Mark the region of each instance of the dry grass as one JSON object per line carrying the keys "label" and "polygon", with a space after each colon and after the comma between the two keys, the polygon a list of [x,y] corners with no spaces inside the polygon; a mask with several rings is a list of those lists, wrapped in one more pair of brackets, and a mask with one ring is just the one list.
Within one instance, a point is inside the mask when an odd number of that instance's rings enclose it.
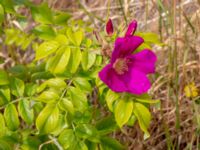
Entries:
{"label": "dry grass", "polygon": [[[111,0],[103,1],[99,0],[95,1],[89,0],[81,1],[81,7],[77,7],[76,3],[71,3],[74,7],[70,10],[73,11],[73,17],[77,19],[80,18],[86,21],[90,21],[95,28],[101,32],[104,28],[105,22],[108,16],[114,20],[115,27],[125,27],[125,19],[128,22],[135,18],[139,23],[139,30],[154,32],[159,34],[162,41],[167,46],[161,47],[154,47],[153,49],[157,54],[158,57],[157,70],[159,77],[154,80],[151,92],[155,99],[161,99],[161,108],[159,109],[152,108],[153,118],[149,130],[151,134],[150,138],[146,140],[143,140],[143,134],[139,129],[138,125],[131,128],[127,127],[121,132],[116,135],[122,142],[127,143],[130,150],[152,150],[175,149],[198,149],[199,145],[199,131],[200,125],[197,121],[199,114],[199,106],[195,104],[193,100],[185,97],[183,90],[185,85],[194,81],[199,88],[200,86],[200,38],[200,5],[198,1],[192,0],[178,0],[180,1],[165,0],[161,2],[164,8],[160,8],[156,0],[145,0],[141,1],[137,0],[123,0],[123,11],[118,0]],[[68,5],[64,9],[62,4],[62,9],[68,10]]]}

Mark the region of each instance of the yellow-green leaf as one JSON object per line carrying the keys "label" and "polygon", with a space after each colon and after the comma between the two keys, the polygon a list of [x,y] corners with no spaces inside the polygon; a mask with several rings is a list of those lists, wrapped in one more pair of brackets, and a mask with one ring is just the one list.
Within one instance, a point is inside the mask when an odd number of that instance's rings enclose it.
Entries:
{"label": "yellow-green leaf", "polygon": [[71,42],[72,43],[77,46],[80,46],[81,43],[83,38],[83,32],[81,31],[72,32],[72,29],[69,28],[67,31],[67,35],[69,39]]}
{"label": "yellow-green leaf", "polygon": [[0,113],[0,137],[5,135],[6,133],[6,127],[3,115]]}
{"label": "yellow-green leaf", "polygon": [[18,113],[14,104],[8,104],[5,109],[4,113],[4,117],[6,122],[7,127],[11,130],[14,131],[18,129],[20,122],[19,123]]}
{"label": "yellow-green leaf", "polygon": [[7,86],[2,86],[0,89],[0,105],[6,104],[6,103],[10,101],[11,96],[10,95],[10,88]]}
{"label": "yellow-green leaf", "polygon": [[49,91],[45,91],[41,93],[37,98],[36,96],[36,100],[47,103],[50,103],[56,101],[58,98],[59,100],[59,95],[53,90],[47,90]]}
{"label": "yellow-green leaf", "polygon": [[68,93],[70,96],[72,102],[76,110],[84,112],[82,111],[85,111],[88,106],[87,98],[85,93],[79,89],[78,88],[70,87],[68,91]]}
{"label": "yellow-green leaf", "polygon": [[38,60],[46,57],[51,54],[55,52],[59,46],[59,43],[55,41],[49,41],[45,42],[40,45],[39,46],[36,50],[36,55],[35,60]]}
{"label": "yellow-green leaf", "polygon": [[76,72],[81,61],[81,58],[82,54],[80,48],[73,48],[72,50],[71,48],[71,53],[72,53],[69,61],[67,69],[69,69],[71,73],[75,73]]}
{"label": "yellow-green leaf", "polygon": [[18,97],[22,97],[24,93],[25,86],[23,81],[20,79],[16,78],[12,78],[10,82],[11,82],[10,87],[11,89],[11,93],[16,96]]}
{"label": "yellow-green leaf", "polygon": [[152,104],[159,103],[161,101],[159,100],[146,99],[136,98],[134,99],[139,102]]}
{"label": "yellow-green leaf", "polygon": [[58,139],[58,140],[64,148],[64,149],[68,149],[69,147],[74,145],[76,137],[75,138],[74,131],[71,129],[65,129],[60,135]]}
{"label": "yellow-green leaf", "polygon": [[111,90],[108,90],[108,93],[107,91],[105,99],[108,107],[111,112],[113,111],[113,104],[117,99],[118,101],[119,96],[120,95],[116,93]]}
{"label": "yellow-green leaf", "polygon": [[8,76],[6,72],[4,70],[0,70],[0,85],[5,85],[9,84]]}
{"label": "yellow-green leaf", "polygon": [[74,114],[74,107],[72,102],[66,98],[62,98],[59,102],[59,104],[60,108],[67,112],[69,111],[71,114]]}
{"label": "yellow-green leaf", "polygon": [[85,70],[85,71],[89,69],[91,66],[92,68],[92,66],[95,62],[96,58],[96,54],[87,52],[88,51],[84,51],[82,54],[82,58],[81,63],[83,70]]}
{"label": "yellow-green leaf", "polygon": [[125,124],[126,124],[131,116],[133,109],[133,101],[132,101],[125,99],[120,99],[117,103],[114,109],[114,111],[115,119],[120,128]]}
{"label": "yellow-green leaf", "polygon": [[43,110],[41,111],[36,120],[36,126],[40,133],[46,134],[54,131],[56,128],[59,122],[59,110],[57,106],[54,105],[56,104],[47,104]]}
{"label": "yellow-green leaf", "polygon": [[33,109],[31,108],[30,107],[30,102],[26,99],[21,100],[18,104],[18,108],[19,114],[24,121],[28,124],[29,124],[33,123],[34,115]]}
{"label": "yellow-green leaf", "polygon": [[0,3],[0,24],[3,22],[4,18],[4,9]]}
{"label": "yellow-green leaf", "polygon": [[86,78],[82,78],[79,77],[75,78],[74,77],[73,83],[75,86],[84,91],[88,91],[87,92],[92,90],[92,88],[89,82]]}
{"label": "yellow-green leaf", "polygon": [[53,78],[48,80],[47,79],[46,83],[49,87],[57,89],[61,88],[61,89],[66,87],[66,84],[64,80],[60,78]]}
{"label": "yellow-green leaf", "polygon": [[70,48],[68,47],[63,47],[59,49],[59,50],[53,58],[51,59],[50,60],[47,64],[47,69],[51,72],[55,74],[63,73],[65,70],[68,64],[70,58],[71,52]]}
{"label": "yellow-green leaf", "polygon": [[63,45],[68,44],[68,41],[67,37],[63,34],[58,34],[55,39],[55,41],[59,42],[61,44],[65,44]]}
{"label": "yellow-green leaf", "polygon": [[133,111],[135,116],[137,117],[141,130],[143,130],[147,136],[150,136],[148,131],[147,129],[149,126],[151,118],[151,115],[149,111],[143,104],[139,103],[134,103]]}

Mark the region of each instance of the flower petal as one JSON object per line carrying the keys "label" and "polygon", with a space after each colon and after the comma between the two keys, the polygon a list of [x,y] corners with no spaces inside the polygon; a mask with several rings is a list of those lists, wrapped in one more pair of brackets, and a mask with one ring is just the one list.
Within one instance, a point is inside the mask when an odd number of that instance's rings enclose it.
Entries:
{"label": "flower petal", "polygon": [[135,20],[133,20],[129,25],[127,30],[125,36],[133,35],[136,30],[137,26],[137,21]]}
{"label": "flower petal", "polygon": [[131,61],[131,64],[128,65],[135,69],[146,74],[150,73],[154,73],[155,71],[155,64],[157,60],[157,58],[153,51],[146,49],[144,50],[143,50],[137,53],[130,56],[131,58],[130,57]]}
{"label": "flower petal", "polygon": [[116,92],[125,92],[127,89],[125,84],[118,74],[116,73],[114,69],[113,69],[111,64],[106,65],[99,73],[99,76],[102,81],[112,90]]}
{"label": "flower petal", "polygon": [[143,73],[139,71],[132,68],[131,68],[129,72],[123,76],[123,80],[126,84],[127,89],[126,93],[127,92],[138,95],[143,94],[147,92],[151,86],[149,79],[147,78],[146,74]]}
{"label": "flower petal", "polygon": [[114,32],[112,20],[110,18],[106,24],[106,31],[109,36],[111,36],[113,33]]}
{"label": "flower petal", "polygon": [[115,42],[115,46],[113,51],[111,59],[111,63],[114,63],[116,59],[120,57],[124,57],[131,54],[135,49],[141,45],[144,41],[141,37],[137,36],[126,36],[128,37],[118,38],[117,38]]}

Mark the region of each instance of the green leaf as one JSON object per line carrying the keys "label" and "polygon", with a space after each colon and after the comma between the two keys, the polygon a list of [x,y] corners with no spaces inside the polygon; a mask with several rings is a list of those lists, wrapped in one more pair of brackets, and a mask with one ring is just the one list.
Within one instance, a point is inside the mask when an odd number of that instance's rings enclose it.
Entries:
{"label": "green leaf", "polygon": [[66,87],[67,85],[66,84],[64,80],[65,79],[57,78],[54,78],[50,79],[45,82],[47,85],[48,86],[52,88],[59,89],[67,88]]}
{"label": "green leaf", "polygon": [[4,9],[2,5],[0,3],[0,25],[4,20]]}
{"label": "green leaf", "polygon": [[31,36],[26,36],[26,38],[22,43],[20,46],[21,46],[22,50],[26,50],[31,43],[35,38],[35,36],[33,35],[29,35]]}
{"label": "green leaf", "polygon": [[11,84],[10,83],[11,93],[17,97],[22,97],[24,93],[25,85],[24,87],[24,82],[21,80],[17,78],[11,78],[10,82]]}
{"label": "green leaf", "polygon": [[133,114],[132,113],[131,117],[130,117],[128,122],[127,123],[128,126],[133,126],[137,120],[136,116]]}
{"label": "green leaf", "polygon": [[125,148],[116,140],[112,138],[108,137],[102,137],[101,140],[101,150],[125,150]]}
{"label": "green leaf", "polygon": [[59,104],[60,108],[67,112],[69,111],[71,114],[74,114],[74,107],[72,102],[66,98],[62,98],[59,102]]}
{"label": "green leaf", "polygon": [[74,115],[73,116],[73,121],[77,124],[90,123],[92,118],[92,111],[90,109],[86,109],[88,110],[81,112],[79,111],[75,111]]}
{"label": "green leaf", "polygon": [[57,126],[53,132],[50,133],[53,134],[55,136],[56,136],[60,135],[63,131],[64,129],[69,127],[68,120],[66,118],[66,114],[62,114],[64,115],[60,114],[59,117],[58,125]]}
{"label": "green leaf", "polygon": [[148,131],[147,129],[149,126],[151,118],[151,115],[148,109],[142,104],[138,103],[134,103],[133,111],[135,116],[136,116],[139,122],[139,123],[141,130],[143,130],[147,136],[150,136]]}
{"label": "green leaf", "polygon": [[37,98],[36,96],[36,100],[47,103],[51,103],[54,102],[59,99],[59,95],[57,94],[55,90],[49,90],[42,92]]}
{"label": "green leaf", "polygon": [[112,132],[116,130],[118,127],[113,116],[108,116],[104,118],[97,122],[96,127],[101,135],[104,135]]}
{"label": "green leaf", "polygon": [[90,92],[92,89],[91,85],[90,84],[87,79],[78,77],[73,79],[73,84],[77,87],[84,91],[86,91]]}
{"label": "green leaf", "polygon": [[39,25],[35,27],[32,31],[36,36],[44,40],[51,40],[55,38],[56,34],[55,30],[52,26],[46,25]]}
{"label": "green leaf", "polygon": [[4,117],[8,128],[13,131],[17,130],[19,126],[20,122],[19,123],[18,113],[16,109],[14,104],[8,104],[5,109],[4,113]]}
{"label": "green leaf", "polygon": [[6,72],[4,70],[0,70],[0,85],[5,85],[9,84],[8,76]]}
{"label": "green leaf", "polygon": [[74,144],[74,145],[69,148],[69,150],[88,150],[88,148],[86,144],[82,141],[81,140],[77,140]]}
{"label": "green leaf", "polygon": [[31,96],[33,96],[36,92],[38,86],[36,85],[38,84],[31,83],[27,83],[25,86],[25,94],[30,97]]}
{"label": "green leaf", "polygon": [[5,43],[5,44],[10,45],[14,44],[19,37],[20,33],[20,31],[16,29],[12,28],[8,29],[5,29],[6,38]]}
{"label": "green leaf", "polygon": [[43,89],[44,91],[46,87],[52,88],[56,90],[63,90],[67,86],[64,80],[65,79],[57,78],[52,78],[44,82],[37,88],[37,92],[39,93],[43,91]]}
{"label": "green leaf", "polygon": [[0,150],[12,150],[11,145],[7,142],[1,139],[0,140]]}
{"label": "green leaf", "polygon": [[36,22],[47,24],[51,24],[53,19],[52,14],[52,12],[50,8],[49,8],[47,3],[43,3],[43,4],[36,6],[32,6],[31,8],[31,12],[33,17]]}
{"label": "green leaf", "polygon": [[136,33],[136,35],[142,37],[143,38],[145,43],[150,44],[155,44],[162,45],[162,44],[159,39],[159,36],[157,34],[149,32],[150,33]]}
{"label": "green leaf", "polygon": [[71,16],[69,13],[61,12],[57,13],[54,17],[54,22],[55,24],[66,25],[67,22]]}
{"label": "green leaf", "polygon": [[53,73],[56,74],[63,73],[65,70],[68,64],[70,58],[71,52],[70,48],[68,47],[63,47],[59,49],[54,57],[49,60],[47,64],[47,70],[48,70]]}
{"label": "green leaf", "polygon": [[59,135],[58,140],[65,150],[66,149],[67,149],[75,144],[76,144],[76,140],[75,142],[76,138],[74,134],[74,131],[71,129],[66,129]]}
{"label": "green leaf", "polygon": [[14,76],[20,79],[24,79],[27,78],[27,72],[28,72],[26,67],[23,65],[16,65],[8,69],[9,73],[10,73]]}
{"label": "green leaf", "polygon": [[70,87],[68,91],[68,93],[70,96],[72,102],[74,106],[75,110],[80,111],[82,112],[88,108],[87,98],[85,93],[83,93],[80,89],[72,87]]}
{"label": "green leaf", "polygon": [[59,110],[57,106],[54,105],[56,104],[47,104],[43,110],[41,111],[36,120],[36,127],[39,131],[40,133],[45,134],[52,132],[55,130],[59,122]]}
{"label": "green leaf", "polygon": [[127,123],[129,119],[131,116],[133,109],[133,101],[132,101],[125,99],[120,99],[117,103],[114,110],[115,119],[120,128],[126,123]]}
{"label": "green leaf", "polygon": [[36,56],[35,60],[38,60],[46,57],[51,54],[55,52],[59,46],[59,43],[55,41],[49,41],[42,43],[38,48],[37,50],[36,48]]}
{"label": "green leaf", "polygon": [[67,35],[69,39],[74,45],[79,46],[80,46],[81,43],[83,38],[83,32],[81,31],[71,32],[73,31],[69,28],[67,31]]}
{"label": "green leaf", "polygon": [[33,106],[32,106],[34,110],[34,114],[37,114],[38,115],[42,110],[44,106],[43,107],[43,103],[35,101]]}
{"label": "green leaf", "polygon": [[30,108],[30,102],[26,99],[21,100],[18,104],[18,110],[19,114],[24,121],[28,124],[32,124],[33,123],[34,115],[33,109]]}
{"label": "green leaf", "polygon": [[85,39],[85,44],[87,48],[90,48],[92,44],[92,40],[90,39]]}
{"label": "green leaf", "polygon": [[47,82],[49,81],[47,81],[43,83],[39,86],[38,86],[36,91],[38,92],[36,93],[42,93],[40,92],[44,91],[47,86]]}
{"label": "green leaf", "polygon": [[103,57],[101,55],[97,55],[96,58],[96,62],[94,63],[98,66],[102,66],[101,65],[103,61]]}
{"label": "green leaf", "polygon": [[5,10],[5,12],[10,13],[15,13],[13,0],[1,0],[0,2],[4,8]]}
{"label": "green leaf", "polygon": [[[23,135],[23,131],[22,133],[23,141],[23,145],[20,144],[20,149],[23,150],[34,150],[38,149],[39,145],[40,147],[41,142],[39,138],[37,137],[39,136],[33,136],[29,135],[31,136],[27,135]],[[26,132],[25,134],[27,134]],[[28,134],[30,134],[29,132]]]}
{"label": "green leaf", "polygon": [[66,36],[63,34],[58,34],[55,39],[55,41],[59,42],[61,44],[67,45],[68,44],[68,40]]}
{"label": "green leaf", "polygon": [[96,142],[100,142],[98,131],[95,127],[89,124],[81,124],[77,126],[75,130],[76,136],[77,136],[84,139],[88,139],[89,141]]}
{"label": "green leaf", "polygon": [[148,44],[144,43],[143,43],[133,52],[135,53],[139,52],[145,49],[152,49]]}
{"label": "green leaf", "polygon": [[11,97],[10,96],[10,90],[8,86],[2,86],[0,89],[0,105],[1,105],[5,104],[9,102]]}
{"label": "green leaf", "polygon": [[96,58],[96,54],[92,53],[87,52],[89,51],[84,51],[82,54],[82,58],[81,63],[83,70],[87,71],[88,69],[92,67],[92,66],[95,62]]}
{"label": "green leaf", "polygon": [[68,65],[67,69],[68,68],[69,69],[71,73],[75,73],[76,72],[81,61],[81,56],[82,54],[80,48],[71,48],[71,55]]}
{"label": "green leaf", "polygon": [[48,71],[43,71],[41,72],[33,73],[31,76],[31,80],[34,81],[40,79],[47,79],[55,77]]}
{"label": "green leaf", "polygon": [[5,135],[6,133],[6,129],[7,131],[6,127],[3,115],[0,113],[0,137]]}
{"label": "green leaf", "polygon": [[105,99],[108,107],[111,112],[113,112],[113,103],[117,100],[118,100],[120,96],[118,96],[120,95],[116,93],[111,90],[107,90],[109,91],[106,93],[106,95]]}
{"label": "green leaf", "polygon": [[86,146],[87,145],[88,150],[97,150],[98,148],[98,143],[95,143],[87,140],[88,141],[85,141]]}
{"label": "green leaf", "polygon": [[135,98],[136,101],[143,103],[147,103],[152,104],[159,103],[161,101],[159,100],[145,99]]}

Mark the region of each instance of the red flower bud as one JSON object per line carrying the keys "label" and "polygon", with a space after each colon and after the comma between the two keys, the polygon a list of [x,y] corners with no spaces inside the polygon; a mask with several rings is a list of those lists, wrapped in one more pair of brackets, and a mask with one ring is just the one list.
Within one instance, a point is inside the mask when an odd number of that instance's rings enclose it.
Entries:
{"label": "red flower bud", "polygon": [[109,36],[111,36],[112,35],[114,31],[112,21],[110,18],[106,24],[106,31]]}
{"label": "red flower bud", "polygon": [[135,33],[137,26],[137,21],[135,20],[133,20],[129,25],[127,30],[125,36],[133,35]]}

